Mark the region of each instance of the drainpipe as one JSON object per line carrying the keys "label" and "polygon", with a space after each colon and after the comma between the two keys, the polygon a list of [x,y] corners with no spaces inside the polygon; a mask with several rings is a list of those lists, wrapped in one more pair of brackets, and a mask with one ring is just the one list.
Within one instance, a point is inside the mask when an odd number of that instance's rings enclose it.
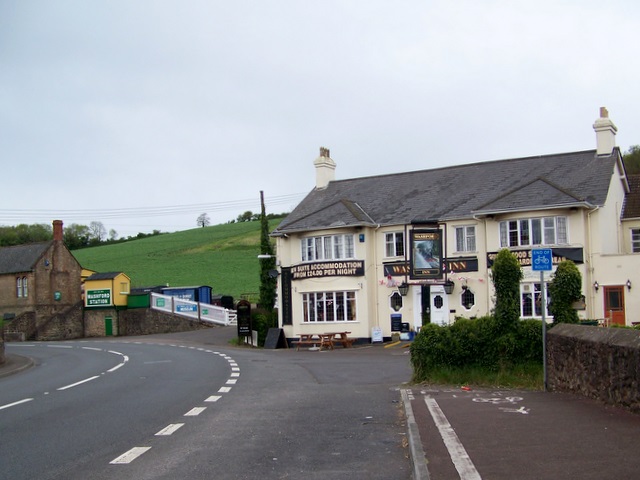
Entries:
{"label": "drainpipe", "polygon": [[587,291],[590,292],[588,296],[589,304],[589,309],[588,316],[595,319],[595,300],[594,296],[591,292],[591,287],[595,281],[594,278],[593,253],[592,252],[591,215],[601,208],[597,206],[588,212],[587,213],[587,236],[586,243],[588,250],[587,259],[588,257],[588,263],[587,274],[588,280],[586,286]]}

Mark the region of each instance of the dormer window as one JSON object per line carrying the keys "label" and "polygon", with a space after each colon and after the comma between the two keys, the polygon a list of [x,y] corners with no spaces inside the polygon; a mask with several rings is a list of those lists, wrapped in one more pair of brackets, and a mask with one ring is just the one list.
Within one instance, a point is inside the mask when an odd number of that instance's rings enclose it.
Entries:
{"label": "dormer window", "polygon": [[534,218],[511,220],[500,222],[500,247],[509,247],[543,245],[559,245],[568,243],[567,228],[567,218],[563,216],[550,217]]}

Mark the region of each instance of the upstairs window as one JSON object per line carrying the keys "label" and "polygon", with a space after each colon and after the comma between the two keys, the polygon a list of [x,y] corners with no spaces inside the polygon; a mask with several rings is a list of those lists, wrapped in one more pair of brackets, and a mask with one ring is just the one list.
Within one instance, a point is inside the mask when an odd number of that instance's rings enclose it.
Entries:
{"label": "upstairs window", "polygon": [[631,231],[631,242],[632,252],[635,253],[640,253],[640,228],[632,228]]}
{"label": "upstairs window", "polygon": [[404,232],[390,232],[385,234],[385,257],[399,257],[404,256],[405,252],[404,245]]}
{"label": "upstairs window", "polygon": [[509,247],[543,245],[555,245],[568,243],[567,227],[567,218],[563,216],[549,217],[522,219],[512,220],[500,222],[500,247]]}
{"label": "upstairs window", "polygon": [[353,234],[343,234],[341,235],[331,235],[312,237],[308,237],[301,239],[301,255],[302,261],[334,260],[341,259],[353,259],[355,255],[354,238]]}
{"label": "upstairs window", "polygon": [[456,227],[455,231],[456,237],[456,252],[476,252],[476,241],[475,226],[462,226],[460,227]]}

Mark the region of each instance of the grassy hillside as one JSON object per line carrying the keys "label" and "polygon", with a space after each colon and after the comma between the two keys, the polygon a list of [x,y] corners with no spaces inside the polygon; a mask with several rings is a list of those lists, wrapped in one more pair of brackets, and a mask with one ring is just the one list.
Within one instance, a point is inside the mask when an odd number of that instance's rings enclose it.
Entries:
{"label": "grassy hillside", "polygon": [[[236,300],[243,294],[257,294],[259,290],[259,260],[257,256],[260,252],[260,221],[226,224],[161,235],[122,243],[75,250],[72,253],[83,267],[100,272],[120,271],[131,277],[131,287],[151,286],[167,284],[171,286],[184,286],[207,285],[213,287],[214,294],[232,295]],[[282,219],[270,220],[270,230],[274,229]]]}

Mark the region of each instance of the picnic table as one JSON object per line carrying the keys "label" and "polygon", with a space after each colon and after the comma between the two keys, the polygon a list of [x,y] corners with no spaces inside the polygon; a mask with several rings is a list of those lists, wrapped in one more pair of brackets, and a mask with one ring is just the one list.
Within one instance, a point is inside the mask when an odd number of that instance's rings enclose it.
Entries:
{"label": "picnic table", "polygon": [[345,348],[353,346],[354,338],[349,338],[348,335],[352,332],[346,332],[332,332],[315,334],[300,334],[299,338],[296,342],[296,350],[299,350],[301,345],[309,345],[314,347],[318,347],[318,351],[324,348],[332,350],[334,349],[334,343],[340,343]]}

